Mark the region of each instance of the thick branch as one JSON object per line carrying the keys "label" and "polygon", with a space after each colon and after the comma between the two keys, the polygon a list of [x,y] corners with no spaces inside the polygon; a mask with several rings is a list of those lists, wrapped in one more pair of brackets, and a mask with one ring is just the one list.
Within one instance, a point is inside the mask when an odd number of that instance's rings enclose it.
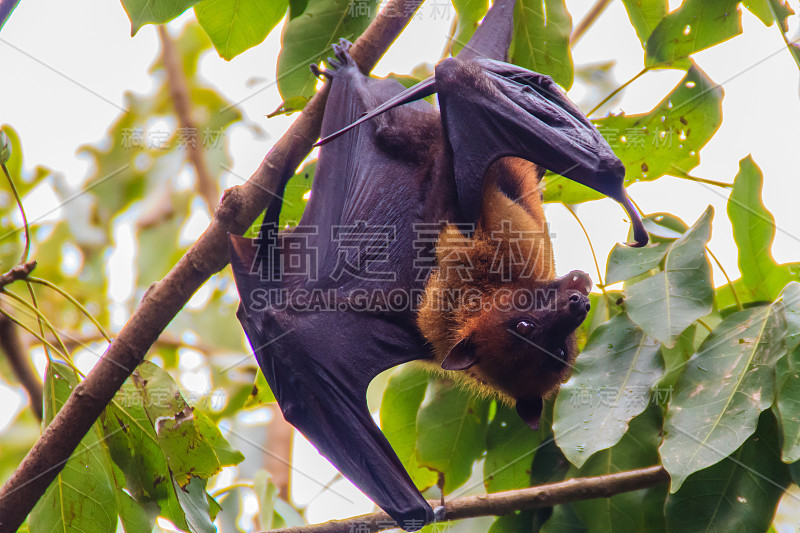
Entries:
{"label": "thick branch", "polygon": [[[520,510],[526,510],[547,507],[575,501],[610,497],[617,494],[651,487],[665,482],[670,478],[660,465],[647,468],[594,477],[570,479],[566,481],[522,489],[454,499],[447,502],[445,520],[449,521],[484,516],[501,516]],[[270,533],[350,533],[357,530],[359,533],[376,532],[398,527],[385,512],[379,512],[342,520],[338,520],[316,525],[286,528],[271,530]],[[434,506],[439,504],[435,501],[430,503]]]}
{"label": "thick branch", "polygon": [[187,156],[195,171],[198,190],[207,205],[209,213],[213,213],[218,202],[219,196],[218,188],[208,168],[201,145],[197,143],[197,128],[192,115],[191,98],[180,55],[177,51],[165,25],[158,25],[158,32],[162,48],[162,57],[170,95],[178,120],[180,128],[188,135],[183,146],[187,152]]}
{"label": "thick branch", "polygon": [[[312,99],[288,131],[273,147],[257,170],[244,185],[227,190],[209,227],[166,276],[163,280],[152,285],[134,313],[86,379],[78,385],[53,421],[46,429],[11,477],[0,490],[0,532],[16,531],[85,435],[121,386],[140,362],[161,333],[201,285],[228,263],[228,233],[242,234],[272,198],[285,168],[296,168],[309,152],[313,143],[319,136],[321,121],[329,88],[327,84]],[[351,49],[351,54],[363,71],[368,72],[409,21],[421,0],[391,0]]]}
{"label": "thick branch", "polygon": [[6,316],[0,314],[0,348],[5,354],[19,383],[25,388],[31,408],[36,417],[41,421],[43,417],[43,386],[40,378],[35,371],[24,346],[20,339],[18,327]]}

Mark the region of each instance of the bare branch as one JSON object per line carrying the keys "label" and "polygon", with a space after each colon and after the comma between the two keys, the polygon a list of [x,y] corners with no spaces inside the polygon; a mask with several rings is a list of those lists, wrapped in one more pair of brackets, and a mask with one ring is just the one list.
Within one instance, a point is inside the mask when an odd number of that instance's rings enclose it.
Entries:
{"label": "bare branch", "polygon": [[[177,51],[165,25],[161,23],[158,27],[158,33],[162,48],[162,59],[166,73],[167,83],[172,102],[177,116],[180,128],[187,132],[196,132],[197,128],[192,115],[191,98],[180,55]],[[213,213],[218,202],[219,194],[217,185],[209,171],[201,146],[193,136],[185,146],[187,156],[195,171],[198,191],[204,199],[210,213]]]}
{"label": "bare branch", "polygon": [[[642,469],[586,478],[575,478],[560,482],[528,488],[475,496],[470,496],[449,500],[446,505],[445,521],[457,520],[482,516],[500,516],[510,514],[516,511],[548,507],[580,500],[611,497],[617,494],[648,488],[666,482],[669,478],[667,473],[660,465]],[[320,524],[271,530],[270,533],[349,533],[354,531],[370,533],[398,527],[384,511],[343,520],[338,520]],[[438,501],[430,501],[432,506],[438,505]]]}
{"label": "bare branch", "polygon": [[33,271],[37,264],[37,261],[29,261],[24,263],[20,263],[4,274],[0,275],[0,289],[15,281],[25,279]]}
{"label": "bare branch", "polygon": [[[257,170],[244,185],[227,190],[208,228],[165,277],[150,287],[132,316],[85,380],[78,385],[57,415],[0,491],[0,532],[15,531],[59,472],[86,433],[165,328],[202,284],[228,264],[228,233],[242,234],[272,198],[281,178],[281,171],[286,168],[296,168],[309,152],[314,141],[318,138],[329,85],[326,84],[312,99],[284,136],[273,146]],[[391,0],[352,47],[351,54],[364,72],[369,72],[412,17],[421,0]]]}
{"label": "bare branch", "polygon": [[611,0],[597,0],[597,1],[573,31],[570,37],[570,44],[574,46],[577,42],[585,33],[597,19],[611,2]]}

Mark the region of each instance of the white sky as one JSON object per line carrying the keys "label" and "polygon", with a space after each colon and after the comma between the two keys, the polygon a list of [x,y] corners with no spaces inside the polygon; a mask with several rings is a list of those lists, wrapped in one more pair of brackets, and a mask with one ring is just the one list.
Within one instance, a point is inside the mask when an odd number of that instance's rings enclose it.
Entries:
{"label": "white sky", "polygon": [[[0,33],[0,62],[2,73],[0,104],[0,123],[9,123],[20,133],[28,169],[39,163],[65,174],[70,182],[78,185],[89,173],[89,162],[76,156],[78,145],[98,142],[120,110],[126,89],[143,94],[154,86],[146,71],[159,49],[153,26],[147,26],[131,39],[129,22],[119,2],[96,1],[75,3],[55,0],[23,0]],[[800,76],[775,26],[768,28],[743,8],[743,34],[713,49],[695,54],[694,59],[708,75],[725,88],[722,128],[701,152],[701,164],[692,174],[730,183],[737,172],[739,160],[751,153],[765,174],[764,203],[775,216],[778,231],[772,253],[779,262],[800,261],[799,215],[800,167],[797,156],[800,149]],[[208,53],[201,61],[201,73],[232,101],[236,102],[248,120],[268,133],[268,138],[256,135],[251,127],[237,126],[227,134],[233,159],[233,172],[225,176],[224,187],[238,184],[255,170],[268,149],[295,117],[265,118],[281,101],[274,83],[279,34],[276,29],[263,44],[228,62]],[[670,211],[692,224],[709,203],[716,208],[711,247],[733,278],[737,277],[736,252],[726,214],[726,191],[667,177],[654,182],[634,185],[628,191],[645,211]],[[620,84],[643,67],[643,52],[620,1],[613,3],[573,50],[576,65],[616,60],[615,75]],[[432,20],[430,7],[423,5],[421,19],[414,21],[377,67],[374,73],[406,72],[422,61],[437,62],[444,44],[451,20]],[[595,270],[583,233],[561,205],[547,207],[559,273],[580,268],[596,278]],[[627,227],[622,209],[609,199],[580,206],[579,213],[588,226],[603,269],[609,248],[626,238]],[[628,89],[616,109],[631,114],[649,111],[683,75],[678,71],[664,71],[646,74]],[[307,516],[312,521],[348,516],[371,509],[363,498],[351,505],[336,496],[321,496]],[[41,194],[27,198],[26,209],[32,218],[50,208],[51,198]],[[117,301],[131,298],[129,280],[123,275],[113,280],[119,290],[111,290]],[[570,0],[566,1],[576,23],[594,1]],[[196,216],[184,236],[200,235],[208,217]],[[321,478],[333,477],[333,469],[323,461],[308,468]],[[130,263],[131,250],[124,246],[114,258],[121,264]],[[570,95],[580,99],[582,89],[576,86]],[[715,266],[715,284],[725,283]],[[124,223],[115,234],[124,242]],[[796,11],[800,11],[800,0],[790,0]],[[310,461],[308,452],[301,452],[303,464]],[[798,16],[789,21],[796,33]],[[171,25],[176,29],[191,13]]]}

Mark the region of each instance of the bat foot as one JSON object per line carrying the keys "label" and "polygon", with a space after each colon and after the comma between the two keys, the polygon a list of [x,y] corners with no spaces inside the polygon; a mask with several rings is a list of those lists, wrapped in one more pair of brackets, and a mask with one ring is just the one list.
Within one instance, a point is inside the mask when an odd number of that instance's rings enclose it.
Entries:
{"label": "bat foot", "polygon": [[333,44],[332,47],[334,52],[335,58],[329,57],[327,61],[334,70],[338,70],[351,67],[357,69],[357,65],[351,56],[349,51],[352,46],[351,42],[345,39],[340,39],[338,44]]}
{"label": "bat foot", "polygon": [[319,79],[324,79],[322,78],[331,79],[334,77],[328,72],[320,69],[319,65],[315,64],[310,64],[309,68],[314,76]]}
{"label": "bat foot", "polygon": [[441,505],[434,508],[434,522],[440,522],[445,521],[446,511],[445,505]]}

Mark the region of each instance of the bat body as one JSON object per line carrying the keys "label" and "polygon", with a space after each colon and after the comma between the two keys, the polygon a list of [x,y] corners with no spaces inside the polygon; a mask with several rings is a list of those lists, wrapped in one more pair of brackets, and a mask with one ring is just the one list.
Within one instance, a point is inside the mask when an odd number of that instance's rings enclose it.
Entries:
{"label": "bat body", "polygon": [[[587,119],[564,98],[549,78],[502,62],[510,39],[513,0],[497,0],[464,52],[437,65],[435,77],[407,91],[397,82],[362,76],[343,43],[334,47],[337,56],[327,74],[332,80],[322,127],[323,139],[310,198],[298,226],[283,230],[277,226],[282,199],[278,197],[268,206],[259,238],[251,240],[231,235],[231,262],[241,302],[237,314],[287,421],[293,424],[346,476],[406,530],[416,530],[433,520],[433,511],[413,483],[366,408],[366,389],[374,375],[405,362],[420,359],[516,406],[521,417],[532,426],[537,426],[543,397],[553,391],[567,374],[576,349],[571,334],[587,314],[590,280],[578,271],[557,279],[537,182],[546,168],[582,182],[619,200],[631,213],[636,239],[643,244],[641,224],[621,185],[625,169]],[[419,98],[438,91],[439,109]],[[285,168],[284,185],[294,171]]]}

